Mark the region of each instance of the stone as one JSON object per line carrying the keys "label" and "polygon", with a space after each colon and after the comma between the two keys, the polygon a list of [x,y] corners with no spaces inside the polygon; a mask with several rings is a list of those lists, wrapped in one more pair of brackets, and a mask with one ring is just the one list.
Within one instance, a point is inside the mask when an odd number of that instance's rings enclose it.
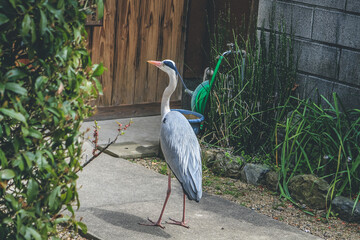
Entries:
{"label": "stone", "polygon": [[265,174],[265,177],[261,184],[265,185],[268,189],[272,191],[276,191],[278,190],[278,186],[279,174],[277,172],[273,171],[270,171]]}
{"label": "stone", "polygon": [[349,222],[355,222],[360,223],[360,203],[357,203],[353,212],[353,207],[355,202],[348,198],[341,196],[337,196],[339,197],[335,197],[332,201],[332,208],[338,215],[342,220]]}
{"label": "stone", "polygon": [[246,182],[253,185],[257,185],[261,184],[261,183],[265,177],[266,173],[270,171],[270,169],[268,166],[261,164],[257,164],[247,163],[241,171],[241,179]]}
{"label": "stone", "polygon": [[207,149],[205,150],[204,150],[202,155],[204,164],[209,168],[216,174],[221,176],[233,178],[238,179],[240,178],[240,171],[242,167],[242,162],[243,162],[242,158],[238,156],[234,156],[226,152],[216,149]]}
{"label": "stone", "polygon": [[289,192],[290,190],[291,197],[303,204],[306,204],[308,207],[316,209],[322,209],[326,208],[326,197],[329,189],[329,185],[326,181],[315,176],[310,174],[305,174],[303,175],[298,175],[290,179],[288,186]]}

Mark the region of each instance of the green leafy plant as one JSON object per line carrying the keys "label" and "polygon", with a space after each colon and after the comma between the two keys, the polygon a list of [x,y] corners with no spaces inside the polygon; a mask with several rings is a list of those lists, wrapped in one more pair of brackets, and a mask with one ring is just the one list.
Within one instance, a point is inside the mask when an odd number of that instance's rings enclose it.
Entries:
{"label": "green leafy plant", "polygon": [[[266,154],[272,151],[273,145],[273,135],[277,121],[282,120],[289,109],[287,105],[293,92],[296,78],[296,61],[292,36],[285,33],[285,25],[280,25],[278,35],[274,26],[270,32],[268,40],[266,40],[266,34],[263,30],[253,46],[250,41],[239,36],[233,31],[232,38],[226,41],[235,43],[234,52],[246,50],[246,58],[241,54],[231,54],[226,56],[222,63],[211,92],[209,108],[206,112],[206,141],[224,147],[233,147],[236,153],[243,151],[247,154]],[[220,30],[214,32],[212,43],[213,54],[212,59],[224,51],[223,37],[230,34],[219,34]],[[219,29],[224,29],[220,24]]]}
{"label": "green leafy plant", "polygon": [[358,199],[360,195],[360,170],[360,109],[345,110],[342,106],[335,92],[331,102],[323,96],[320,96],[322,103],[317,104],[309,99],[305,100],[296,99],[298,105],[293,111],[289,113],[286,121],[278,124],[278,130],[283,136],[276,148],[281,151],[280,158],[280,173],[281,179],[280,184],[284,196],[290,197],[287,187],[288,182],[294,175],[301,174],[313,174],[325,179],[330,183],[330,188],[328,196],[329,200],[338,195],[346,195],[350,198]]}
{"label": "green leafy plant", "polygon": [[[84,43],[86,35],[84,24],[86,8],[76,0],[46,1],[39,0],[23,1],[11,0],[13,1],[1,1],[0,8],[0,164],[0,239],[47,239],[52,236],[56,236],[56,226],[61,223],[69,223],[86,231],[86,225],[75,220],[72,204],[75,202],[79,206],[78,194],[76,190],[77,171],[80,167],[79,161],[81,154],[81,134],[79,130],[81,121],[92,112],[88,102],[102,90],[97,78],[104,70],[102,65],[92,65]],[[72,216],[59,216],[59,211],[65,207]],[[100,9],[103,1],[98,1]]]}

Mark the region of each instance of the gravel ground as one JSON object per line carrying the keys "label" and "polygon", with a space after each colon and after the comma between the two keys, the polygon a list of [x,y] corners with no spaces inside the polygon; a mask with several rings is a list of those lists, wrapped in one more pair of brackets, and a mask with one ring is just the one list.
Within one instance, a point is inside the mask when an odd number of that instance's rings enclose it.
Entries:
{"label": "gravel ground", "polygon": [[[203,172],[203,190],[209,194],[216,195],[249,208],[257,212],[268,216],[285,223],[296,227],[302,230],[327,240],[340,239],[353,240],[360,239],[360,224],[343,222],[340,218],[332,217],[327,220],[325,217],[326,211],[318,211],[306,208],[305,210],[312,212],[314,216],[305,213],[296,207],[290,202],[279,199],[279,195],[260,186],[254,186],[234,179],[216,176],[209,171]],[[158,158],[141,158],[131,160],[131,161],[142,165],[148,168],[166,175],[166,166],[165,162]]]}

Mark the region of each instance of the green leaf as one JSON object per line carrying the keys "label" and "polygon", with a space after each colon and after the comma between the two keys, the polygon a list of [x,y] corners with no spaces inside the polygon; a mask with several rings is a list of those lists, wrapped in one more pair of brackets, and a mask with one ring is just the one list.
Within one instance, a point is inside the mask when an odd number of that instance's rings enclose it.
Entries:
{"label": "green leaf", "polygon": [[3,219],[2,223],[4,223],[6,225],[10,223],[13,223],[13,220],[9,217],[7,217]]}
{"label": "green leaf", "polygon": [[58,208],[59,204],[60,188],[60,186],[57,186],[51,193],[49,197],[48,206],[49,204],[50,210],[56,210]]}
{"label": "green leaf", "polygon": [[56,117],[60,118],[60,113],[59,115],[58,109],[51,107],[49,108],[47,108],[47,110],[54,114]]}
{"label": "green leaf", "polygon": [[27,90],[19,85],[18,83],[12,82],[7,82],[5,85],[5,89],[9,90],[21,95],[25,95],[27,94]]}
{"label": "green leaf", "polygon": [[9,194],[8,193],[5,197],[5,201],[6,199],[9,203],[10,202],[13,207],[13,208],[18,209],[19,205],[18,201],[17,201],[13,195]]}
{"label": "green leaf", "polygon": [[9,0],[9,1],[13,7],[14,8],[16,8],[16,0]]}
{"label": "green leaf", "polygon": [[6,78],[11,81],[21,79],[25,77],[26,76],[27,76],[26,72],[19,68],[15,68],[9,71],[5,74],[5,78]]}
{"label": "green leaf", "polygon": [[22,172],[25,168],[24,162],[21,156],[22,155],[18,155],[17,157],[13,162],[13,166],[16,167],[16,166],[19,167],[19,168]]}
{"label": "green leaf", "polygon": [[5,154],[3,151],[3,150],[0,149],[0,157],[1,167],[4,168],[8,166],[8,162]]}
{"label": "green leaf", "polygon": [[5,88],[5,84],[2,82],[0,82],[0,96],[2,97],[4,94]]}
{"label": "green leaf", "polygon": [[46,31],[47,29],[47,20],[46,16],[42,10],[40,10],[40,32],[42,36]]}
{"label": "green leaf", "polygon": [[34,22],[32,18],[31,21],[31,43],[35,43],[36,39],[36,27]]}
{"label": "green leaf", "polygon": [[39,188],[38,184],[34,179],[30,179],[29,182],[27,189],[27,194],[28,198],[27,199],[28,203],[29,203],[33,202],[36,198],[38,194],[39,190]]}
{"label": "green leaf", "polygon": [[7,23],[9,20],[7,16],[3,14],[0,14],[0,25]]}
{"label": "green leaf", "polygon": [[30,235],[36,240],[42,240],[41,235],[34,229],[30,227],[27,227],[26,230],[25,238],[27,239],[31,239]]}
{"label": "green leaf", "polygon": [[81,231],[85,234],[87,233],[87,226],[82,222],[78,221],[77,223],[76,221],[76,225],[80,227]]}
{"label": "green leaf", "polygon": [[63,217],[62,218],[58,218],[54,221],[54,225],[55,224],[63,223],[69,221],[70,218],[68,217]]}
{"label": "green leaf", "polygon": [[29,130],[29,136],[30,136],[37,139],[41,139],[42,137],[42,136],[41,132],[35,129],[31,128],[27,129]]}
{"label": "green leaf", "polygon": [[16,112],[12,109],[0,108],[0,112],[1,112],[5,115],[6,115],[11,118],[18,120],[24,123],[26,123],[26,119],[25,119],[24,115],[18,112]]}
{"label": "green leaf", "polygon": [[38,90],[42,85],[48,81],[48,78],[44,76],[40,76],[36,79],[35,84],[35,89]]}
{"label": "green leaf", "polygon": [[100,76],[102,75],[105,69],[103,66],[102,62],[101,64],[94,64],[92,68],[93,72],[93,76],[95,77]]}
{"label": "green leaf", "polygon": [[5,170],[0,170],[0,179],[3,179],[7,180],[11,179],[15,177],[15,172],[13,170],[9,169],[3,169]]}
{"label": "green leaf", "polygon": [[22,35],[24,37],[28,34],[31,27],[31,19],[29,15],[27,14],[26,14],[22,22],[21,36]]}
{"label": "green leaf", "polygon": [[97,7],[98,13],[98,19],[102,19],[103,17],[104,9],[104,5],[103,0],[96,0]]}
{"label": "green leaf", "polygon": [[103,95],[102,85],[101,84],[98,80],[98,78],[97,80],[94,76],[93,80],[95,83],[95,85],[99,93],[99,95]]}

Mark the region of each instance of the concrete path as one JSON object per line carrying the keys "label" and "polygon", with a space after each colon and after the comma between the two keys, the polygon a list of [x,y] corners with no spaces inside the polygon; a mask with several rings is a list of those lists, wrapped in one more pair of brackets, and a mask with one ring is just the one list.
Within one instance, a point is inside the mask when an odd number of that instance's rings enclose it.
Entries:
{"label": "concrete path", "polygon": [[[215,196],[211,196],[205,193],[199,203],[187,200],[186,212],[190,227],[189,229],[164,223],[165,229],[144,226],[137,224],[146,222],[148,217],[157,221],[166,194],[167,184],[167,177],[154,172],[122,158],[117,158],[104,154],[92,162],[80,173],[78,183],[81,206],[77,213],[77,217],[87,224],[89,233],[96,239],[112,240],[119,239],[240,239],[320,239],[318,238],[241,206]],[[124,137],[119,140],[119,144],[129,142],[141,144],[142,141],[149,142],[157,142],[158,136],[159,117],[147,117],[139,119],[134,119],[134,123]],[[182,192],[181,187],[177,180],[173,179],[172,192],[163,217],[163,223],[170,217],[180,220],[182,216]],[[114,132],[111,120],[98,123],[102,126],[101,132],[110,135],[100,138],[104,144],[112,133],[116,132],[116,122]]]}

